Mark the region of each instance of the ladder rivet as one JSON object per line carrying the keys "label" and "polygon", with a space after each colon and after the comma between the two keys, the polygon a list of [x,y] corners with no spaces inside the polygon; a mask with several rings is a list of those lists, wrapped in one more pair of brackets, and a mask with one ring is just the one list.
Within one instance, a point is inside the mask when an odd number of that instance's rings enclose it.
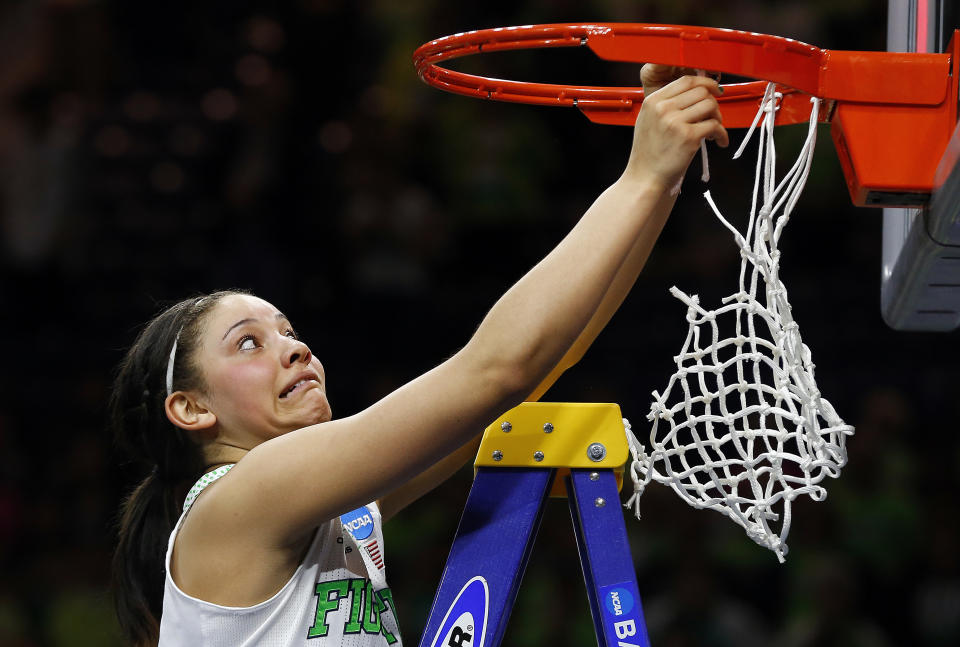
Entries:
{"label": "ladder rivet", "polygon": [[543,429],[545,433],[549,433],[548,434],[553,432],[554,428],[553,424],[549,422],[548,422],[543,425]]}
{"label": "ladder rivet", "polygon": [[597,462],[602,461],[606,455],[606,450],[603,444],[599,443],[592,443],[588,448],[587,453],[590,460]]}
{"label": "ladder rivet", "polygon": [[512,428],[512,426],[510,422],[504,421],[501,425],[501,430],[506,433],[510,432]]}
{"label": "ladder rivet", "polygon": [[539,462],[543,460],[544,459],[544,455],[542,451],[536,451],[534,455],[534,457],[535,461]]}
{"label": "ladder rivet", "polygon": [[501,450],[494,450],[492,454],[492,456],[495,461],[499,461],[503,459],[503,454]]}
{"label": "ladder rivet", "polygon": [[599,473],[597,472],[591,472],[589,476],[589,477],[591,481],[595,481],[599,480]]}
{"label": "ladder rivet", "polygon": [[595,499],[595,506],[599,508],[604,507],[606,502],[603,498],[599,497]]}

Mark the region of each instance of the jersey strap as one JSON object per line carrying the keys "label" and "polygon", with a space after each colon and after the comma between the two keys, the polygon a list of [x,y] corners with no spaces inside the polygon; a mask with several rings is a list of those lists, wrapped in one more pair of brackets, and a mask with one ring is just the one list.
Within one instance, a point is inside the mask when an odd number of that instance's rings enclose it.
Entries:
{"label": "jersey strap", "polygon": [[206,487],[227,473],[236,464],[227,464],[213,470],[203,475],[191,488],[186,497],[183,507],[183,512],[187,511],[198,496]]}

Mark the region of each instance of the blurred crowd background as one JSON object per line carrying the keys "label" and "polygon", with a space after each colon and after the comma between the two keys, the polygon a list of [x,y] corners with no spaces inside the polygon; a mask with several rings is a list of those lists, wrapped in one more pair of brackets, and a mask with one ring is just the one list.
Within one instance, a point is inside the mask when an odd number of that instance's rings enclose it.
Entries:
{"label": "blurred crowd background", "polygon": [[[346,0],[122,2],[118,0],[7,0],[0,5],[0,213],[3,367],[0,395],[0,646],[119,645],[107,584],[117,503],[142,474],[116,456],[103,422],[113,368],[143,322],[170,301],[217,288],[246,287],[285,310],[326,367],[335,415],[351,414],[442,360],[464,343],[491,303],[564,234],[597,195],[620,174],[629,149],[630,130],[591,124],[576,111],[483,102],[438,92],[419,82],[410,61],[414,48],[432,38],[470,29],[545,22],[629,21],[711,25],[779,34],[834,49],[885,49],[886,1],[511,0]],[[823,392],[857,432],[848,443],[850,462],[824,503],[797,502],[785,565],[720,515],[692,510],[667,489],[652,485],[642,500],[643,519],[626,521],[654,646],[960,645],[960,534],[954,493],[960,461],[957,335],[891,332],[879,317],[880,211],[852,208],[825,126],[809,183],[782,242],[784,278]],[[685,308],[666,292],[672,284],[711,303],[735,289],[739,257],[729,236],[703,204],[695,160],[676,209],[631,297],[582,363],[563,377],[546,399],[618,402],[643,438],[651,391],[664,387],[686,330]],[[594,640],[567,508],[557,501],[548,509],[505,641],[506,645],[589,645]],[[470,482],[470,468],[386,526],[390,576],[406,641],[418,641]],[[553,50],[465,59],[461,68],[526,80],[636,85],[638,68],[597,62],[588,52]],[[730,163],[730,151],[713,150],[711,191],[741,226],[753,174],[753,162]],[[795,154],[804,132],[788,126],[777,131],[784,160]]]}

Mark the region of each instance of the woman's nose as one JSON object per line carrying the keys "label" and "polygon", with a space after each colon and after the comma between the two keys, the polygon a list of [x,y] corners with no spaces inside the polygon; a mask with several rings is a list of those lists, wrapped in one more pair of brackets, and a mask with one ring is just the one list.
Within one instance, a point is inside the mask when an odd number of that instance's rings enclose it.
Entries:
{"label": "woman's nose", "polygon": [[298,363],[306,364],[309,363],[312,357],[311,352],[307,345],[300,341],[291,339],[291,347],[285,350],[286,363],[288,366]]}

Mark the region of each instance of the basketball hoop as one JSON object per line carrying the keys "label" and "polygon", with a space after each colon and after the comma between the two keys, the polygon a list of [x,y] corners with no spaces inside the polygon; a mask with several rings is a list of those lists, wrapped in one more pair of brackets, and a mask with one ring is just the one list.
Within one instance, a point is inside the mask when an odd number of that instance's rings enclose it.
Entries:
{"label": "basketball hoop", "polygon": [[755,78],[762,81],[724,85],[724,95],[718,99],[726,128],[749,127],[769,82],[774,82],[780,97],[778,125],[807,122],[810,95],[824,100],[819,120],[832,123],[832,134],[853,202],[859,206],[910,206],[929,202],[937,164],[957,123],[957,100],[960,77],[960,39],[955,36],[946,54],[930,54],[826,50],[787,38],[742,31],[704,27],[624,23],[532,25],[466,32],[430,41],[416,50],[413,58],[420,77],[431,86],[470,97],[538,105],[576,107],[595,123],[633,126],[643,98],[642,88],[568,85],[501,80],[459,72],[437,65],[464,56],[495,51],[586,46],[602,59],[635,63],[661,63]]}
{"label": "basketball hoop", "polygon": [[[701,305],[698,297],[673,287],[670,292],[687,306],[688,335],[675,359],[677,369],[662,392],[655,391],[648,419],[653,423],[647,448],[628,432],[633,460],[629,470],[636,490],[627,505],[639,513],[639,498],[650,480],[668,485],[692,507],[717,510],[744,528],[748,536],[785,560],[794,499],[808,497],[818,502],[826,497],[825,479],[837,477],[846,462],[845,439],[854,432],[817,388],[811,351],[803,342],[780,273],[779,240],[809,176],[819,122],[830,122],[850,191],[856,204],[897,204],[929,198],[934,176],[930,161],[939,159],[957,119],[958,37],[947,55],[832,51],[774,36],[714,28],[632,24],[530,26],[469,32],[436,40],[419,48],[414,57],[421,77],[430,85],[468,96],[523,103],[576,107],[597,123],[634,125],[643,97],[643,89],[545,84],[493,79],[442,69],[437,63],[470,54],[500,50],[586,46],[603,59],[631,62],[651,62],[758,78],[764,81],[726,85],[719,101],[725,127],[749,127],[736,159],[756,131],[759,140],[752,204],[746,229],[740,232],[723,215],[708,190],[704,195],[715,216],[733,235],[741,257],[738,289],[712,310]],[[808,135],[796,161],[781,179],[777,177],[774,131],[777,125],[806,123]]]}

